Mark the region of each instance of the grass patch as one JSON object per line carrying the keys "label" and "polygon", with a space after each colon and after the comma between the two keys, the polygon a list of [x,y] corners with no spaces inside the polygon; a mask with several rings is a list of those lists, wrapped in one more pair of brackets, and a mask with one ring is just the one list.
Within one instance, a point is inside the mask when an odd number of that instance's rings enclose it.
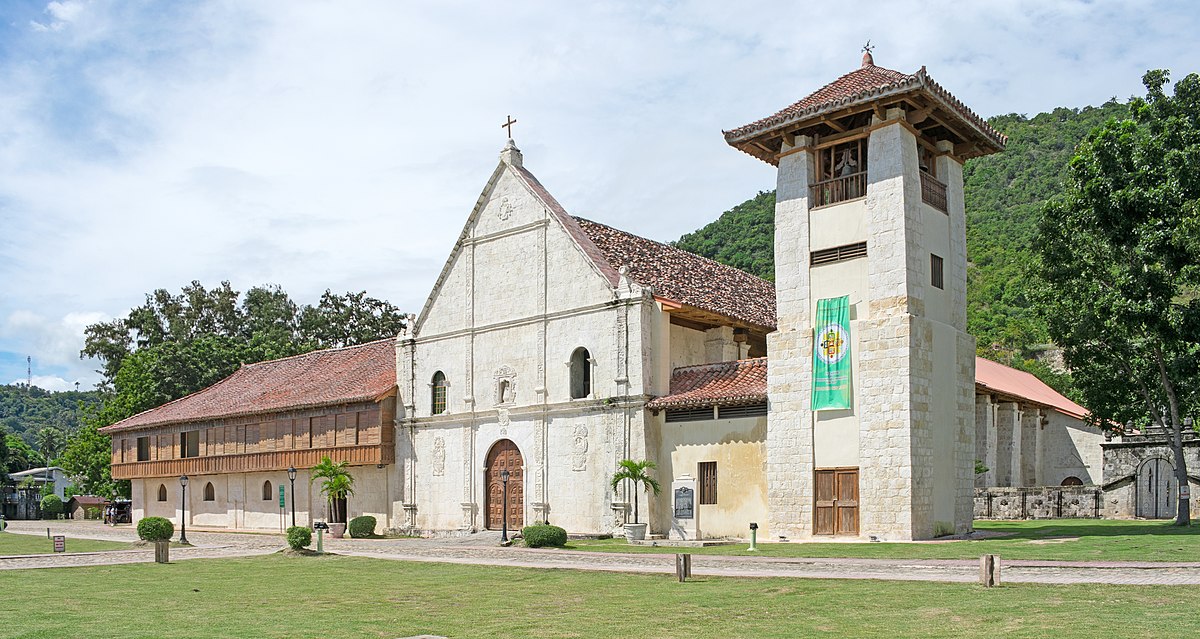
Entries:
{"label": "grass patch", "polygon": [[904,637],[940,638],[1053,637],[1067,639],[1111,636],[1115,627],[1123,637],[1192,636],[1200,629],[1200,619],[1180,602],[1191,598],[1196,588],[1170,587],[1023,585],[986,589],[971,585],[907,582],[777,579],[700,578],[680,585],[669,575],[642,575],[399,562],[342,556],[315,558],[270,555],[250,558],[28,571],[0,571],[0,616],[20,622],[3,626],[0,636],[33,639],[72,636],[189,638],[294,637],[393,638],[427,633],[458,637],[643,637],[647,638],[806,637]]}
{"label": "grass patch", "polygon": [[[53,553],[53,541],[42,535],[32,535],[3,532],[0,536],[0,556],[43,554]],[[68,536],[66,540],[66,549],[67,553],[121,550],[132,548],[130,543],[82,539]]]}
{"label": "grass patch", "polygon": [[577,550],[638,553],[668,553],[683,552],[695,554],[746,555],[807,558],[834,557],[896,559],[972,559],[984,554],[997,554],[1006,559],[1089,561],[1151,561],[1200,562],[1200,526],[1180,528],[1165,522],[1060,519],[1031,521],[976,521],[976,530],[1007,533],[1006,537],[927,543],[759,543],[759,552],[750,553],[746,544],[702,548],[650,547],[628,545],[624,539],[590,540],[573,540],[566,547]]}

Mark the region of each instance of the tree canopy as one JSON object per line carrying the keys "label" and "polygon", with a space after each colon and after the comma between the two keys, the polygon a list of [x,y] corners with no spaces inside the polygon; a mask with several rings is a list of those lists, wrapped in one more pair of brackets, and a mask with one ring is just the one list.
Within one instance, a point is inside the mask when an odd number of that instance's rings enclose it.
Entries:
{"label": "tree canopy", "polygon": [[[1192,73],[1175,84],[1173,96],[1166,93],[1167,72],[1151,71],[1143,79],[1148,96],[1131,100],[1127,117],[1110,120],[1087,136],[1072,159],[1063,192],[1045,207],[1035,243],[1039,309],[1055,342],[1062,346],[1080,396],[1098,426],[1119,423],[1165,428],[1170,431],[1178,486],[1188,485],[1180,438],[1182,419],[1200,413],[1200,172],[1200,76]],[[1181,495],[1177,523],[1188,523],[1188,500]]]}
{"label": "tree canopy", "polygon": [[255,286],[242,295],[226,281],[210,290],[195,280],[175,295],[162,288],[147,294],[145,303],[120,318],[87,326],[83,357],[96,357],[101,363],[103,405],[89,414],[87,427],[80,429],[62,454],[63,467],[79,479],[83,489],[103,495],[128,492],[127,482],[114,482],[109,472],[111,442],[97,429],[207,387],[234,373],[242,364],[285,357],[325,348],[349,346],[394,336],[403,329],[407,317],[390,303],[367,296],[366,292],[335,294],[327,290],[316,305],[298,305],[278,286]]}

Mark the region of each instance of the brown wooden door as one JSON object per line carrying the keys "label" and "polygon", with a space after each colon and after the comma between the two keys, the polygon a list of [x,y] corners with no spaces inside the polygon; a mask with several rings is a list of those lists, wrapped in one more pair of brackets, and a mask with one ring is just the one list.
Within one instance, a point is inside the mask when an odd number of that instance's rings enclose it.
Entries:
{"label": "brown wooden door", "polygon": [[823,535],[858,535],[858,469],[845,469],[816,470],[814,478],[814,534]]}
{"label": "brown wooden door", "polygon": [[[523,459],[517,446],[509,439],[497,441],[488,454],[485,470],[486,500],[485,509],[487,514],[486,527],[492,530],[502,529],[504,513],[507,509],[507,524],[509,531],[523,528]],[[506,504],[503,497],[504,488],[500,475],[501,470],[506,470],[510,473],[507,485],[508,500]]]}

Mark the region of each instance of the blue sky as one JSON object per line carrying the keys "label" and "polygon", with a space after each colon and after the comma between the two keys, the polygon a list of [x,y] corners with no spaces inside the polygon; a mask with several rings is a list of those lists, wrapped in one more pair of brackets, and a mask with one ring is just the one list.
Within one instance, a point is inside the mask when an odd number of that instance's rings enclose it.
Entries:
{"label": "blue sky", "polygon": [[315,302],[324,289],[365,291],[417,312],[505,142],[500,125],[508,113],[520,120],[513,132],[529,166],[571,212],[656,239],[673,240],[774,183],[772,168],[726,146],[720,133],[773,112],[859,65],[860,47],[870,37],[879,65],[910,72],[925,64],[933,77],[982,115],[1040,112],[1058,106],[1083,106],[1140,93],[1140,75],[1149,68],[1170,68],[1177,77],[1198,70],[1200,12],[1189,2],[793,2],[425,3],[405,2],[65,2],[0,2],[0,384],[25,378],[25,356],[33,356],[35,384],[58,390],[94,384],[96,363],[78,360],[85,325],[124,314],[154,288],[176,290],[196,278],[210,286],[227,279],[239,290],[266,283],[279,284],[300,302]]}

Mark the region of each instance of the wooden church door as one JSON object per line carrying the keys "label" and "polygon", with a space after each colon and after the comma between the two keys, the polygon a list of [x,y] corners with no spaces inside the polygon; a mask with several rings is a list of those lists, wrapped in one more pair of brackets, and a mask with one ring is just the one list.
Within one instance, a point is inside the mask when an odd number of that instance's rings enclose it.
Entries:
{"label": "wooden church door", "polygon": [[[505,439],[497,442],[489,452],[485,469],[486,501],[485,509],[487,514],[486,527],[491,530],[502,529],[504,513],[507,509],[507,526],[510,531],[520,529],[523,525],[523,459],[517,446],[510,440]],[[509,474],[507,485],[507,504],[504,500],[504,488],[500,474],[502,470],[508,470]]]}
{"label": "wooden church door", "polygon": [[1149,519],[1170,518],[1175,516],[1174,468],[1167,459],[1153,458],[1142,463],[1138,470],[1136,478],[1136,516]]}
{"label": "wooden church door", "polygon": [[856,535],[858,531],[858,468],[851,469],[815,470],[814,493],[815,506],[814,519],[814,534],[823,535]]}

